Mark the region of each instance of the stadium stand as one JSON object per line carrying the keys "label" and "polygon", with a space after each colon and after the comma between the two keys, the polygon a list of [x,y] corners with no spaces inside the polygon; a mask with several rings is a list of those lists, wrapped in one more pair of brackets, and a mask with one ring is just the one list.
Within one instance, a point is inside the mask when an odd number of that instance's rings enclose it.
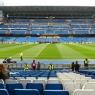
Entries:
{"label": "stadium stand", "polygon": [[[9,71],[10,78],[4,80],[0,79],[0,95],[95,95],[95,70],[89,70],[94,68],[95,69],[95,64],[89,64],[89,68],[84,68],[84,64],[82,64],[83,62],[84,57],[88,57],[95,58],[95,54],[92,52],[94,51],[95,43],[95,8],[85,7],[77,7],[73,9],[73,7],[45,7],[45,8],[38,6],[40,7],[34,7],[28,6],[30,7],[25,6],[21,7],[8,7],[10,6],[5,7],[0,6],[0,11],[1,9],[4,13],[3,19],[0,23],[0,45],[2,44],[4,46],[0,46],[0,52],[2,56],[0,54],[0,58],[10,57],[12,56],[18,62],[12,63],[6,63],[8,62],[3,63],[7,68]],[[64,55],[59,59],[60,54],[61,56],[65,51],[65,53],[71,55],[72,52],[68,53],[64,49],[64,47],[66,48],[65,49],[70,48],[70,50],[75,52],[74,53],[76,57],[77,52],[78,50],[78,56],[80,56],[84,55],[82,60],[80,60],[80,68],[79,72],[74,71],[73,73],[71,70],[71,64],[58,64],[52,64],[51,58],[54,62],[58,61],[56,60],[55,59],[64,60]],[[54,59],[53,59],[52,55],[51,54],[47,60],[47,61],[51,63],[45,65],[43,60],[40,64],[40,68],[33,69],[31,65],[32,61],[31,60],[36,59],[36,58],[40,59],[40,56],[36,57],[36,55],[41,55],[42,50],[39,49],[43,48],[43,50],[47,50],[44,47],[44,43],[46,46],[51,45],[51,47],[49,47],[51,53],[55,52],[54,48],[52,48],[52,45],[56,45],[54,46],[59,52],[60,50],[58,47],[61,47],[62,50],[64,50],[64,52],[62,51],[59,53],[55,53],[58,55],[58,58],[54,55]],[[23,61],[18,60],[19,55],[18,51],[23,54],[27,55]],[[27,54],[23,50],[27,51],[32,54],[36,53],[38,54],[34,54],[33,59]],[[67,46],[69,47],[63,46],[62,48],[61,44],[57,46],[58,43],[64,43],[67,45],[71,45],[71,47]],[[75,51],[73,48],[73,44],[75,45],[79,45],[80,49],[75,48]],[[47,53],[49,52],[43,52],[45,54],[41,56],[47,58]],[[88,43],[88,48],[86,48],[86,44],[83,44],[84,43]],[[82,43],[83,45],[85,49],[81,50],[82,46]],[[34,47],[37,45],[42,45],[39,47]],[[80,55],[80,51],[83,51],[82,55]],[[26,65],[28,69],[24,69]],[[32,51],[31,48],[35,48]],[[39,52],[37,51],[38,49],[41,51]],[[27,61],[27,58],[31,59]],[[68,55],[66,59],[68,60]],[[9,52],[7,52],[8,50],[9,48]],[[93,53],[93,57],[92,57],[92,53]],[[7,47],[7,49],[4,48]],[[78,43],[80,44],[75,44]],[[9,45],[11,44],[12,46]],[[9,54],[10,56],[7,55]],[[1,64],[1,59],[0,62]]]}
{"label": "stadium stand", "polygon": [[[94,84],[95,82],[91,78],[85,77],[85,75],[81,75],[76,73],[68,72],[63,73],[65,72],[61,73],[57,73],[58,79],[59,80],[61,81],[59,84],[57,80],[56,83],[48,83],[48,79],[47,82],[45,82],[44,86],[43,83],[38,82],[40,83],[33,82],[37,79],[34,79],[34,81],[28,80],[27,79],[23,81],[26,81],[26,83],[19,81],[17,81],[19,82],[14,84],[13,82],[14,78],[13,81],[11,78],[12,82],[13,83],[7,84],[4,86],[4,84],[0,84],[1,85],[0,87],[2,86],[2,88],[0,88],[0,90],[2,94],[2,89],[3,89],[5,94],[5,92],[7,93],[4,89],[6,88],[7,89],[9,94],[11,95],[15,95],[13,94],[16,93],[16,95],[19,95],[18,92],[20,93],[24,93],[24,91],[28,93],[33,93],[33,91],[37,90],[38,91],[34,93],[39,93],[39,94],[35,94],[33,95],[37,95],[41,94],[39,95],[51,95],[52,92],[52,94],[55,93],[57,95],[80,95],[79,93],[80,91],[81,95],[85,95],[82,93],[86,93],[86,92],[90,93],[91,92],[92,94],[90,95],[94,95],[93,93],[95,93],[95,86],[94,88],[95,84]],[[90,81],[92,80],[92,82]],[[76,90],[77,89],[79,90]],[[65,94],[62,94],[63,93]]]}

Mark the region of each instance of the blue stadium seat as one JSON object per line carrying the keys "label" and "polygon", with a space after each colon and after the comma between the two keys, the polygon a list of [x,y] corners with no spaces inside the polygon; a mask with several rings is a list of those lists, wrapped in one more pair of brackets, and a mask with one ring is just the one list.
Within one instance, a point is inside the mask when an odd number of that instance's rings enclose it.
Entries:
{"label": "blue stadium seat", "polygon": [[40,95],[38,90],[34,89],[15,89],[15,95]]}
{"label": "blue stadium seat", "polygon": [[14,95],[15,91],[14,93],[14,89],[23,89],[23,88],[22,84],[18,83],[19,84],[6,84],[6,88],[8,91],[10,95]]}
{"label": "blue stadium seat", "polygon": [[41,83],[27,83],[26,88],[27,89],[37,89],[39,91],[40,95],[44,94],[43,93],[43,84]]}
{"label": "blue stadium seat", "polygon": [[68,91],[60,90],[45,90],[44,93],[44,95],[69,95],[69,92]]}
{"label": "blue stadium seat", "polygon": [[63,90],[63,88],[62,84],[46,84],[45,89],[46,90]]}
{"label": "blue stadium seat", "polygon": [[9,95],[6,89],[0,89],[0,95]]}
{"label": "blue stadium seat", "polygon": [[5,89],[4,84],[0,83],[0,89],[4,89],[4,87]]}

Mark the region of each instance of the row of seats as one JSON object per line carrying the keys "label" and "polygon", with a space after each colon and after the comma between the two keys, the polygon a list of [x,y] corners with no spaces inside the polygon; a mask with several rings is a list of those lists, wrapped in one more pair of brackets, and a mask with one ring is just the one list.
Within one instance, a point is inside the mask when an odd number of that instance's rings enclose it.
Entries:
{"label": "row of seats", "polygon": [[[26,71],[22,70],[18,70],[16,71],[11,71],[10,74],[11,77],[56,77],[56,71],[54,70],[55,71],[45,70],[47,71],[39,70],[41,71],[35,70],[37,71],[29,70]],[[29,65],[29,68],[32,68],[30,66],[32,65]],[[20,67],[21,69],[21,64]],[[23,68],[24,68],[24,67],[23,66]]]}
{"label": "row of seats", "polygon": [[48,79],[45,77],[44,79],[44,77],[37,79],[30,77],[26,79],[25,79],[21,77],[22,78],[14,79],[10,78],[12,79],[6,79],[5,83],[3,80],[0,80],[0,83],[5,84],[12,84],[16,83],[14,84],[21,83],[25,89],[25,86],[26,88],[27,83],[39,83],[43,84],[44,88],[46,84],[60,84],[60,81],[56,78],[52,78]]}
{"label": "row of seats", "polygon": [[[15,88],[14,93],[13,95],[40,95],[38,90],[34,89],[16,89]],[[54,91],[56,90],[44,90],[43,94],[41,94],[42,95],[69,95],[69,92],[68,91],[60,90]],[[0,89],[0,95],[10,95],[12,94],[9,94],[7,90],[5,89]],[[93,94],[92,93],[92,95],[93,95]]]}
{"label": "row of seats", "polygon": [[94,89],[95,91],[95,79],[91,79],[91,77],[86,77],[83,75],[78,74],[70,72],[68,73],[57,73],[57,75],[59,78],[61,82],[64,86],[64,89],[69,91],[71,94],[72,95],[74,91],[74,90],[79,89]]}
{"label": "row of seats", "polygon": [[47,84],[46,83],[45,88],[44,88],[43,84],[39,83],[27,83],[26,88],[24,88],[22,84],[18,83],[16,84],[9,84],[3,85],[5,84],[0,84],[0,89],[7,89],[9,94],[12,95],[14,95],[14,90],[17,89],[27,89],[25,90],[29,89],[33,89],[31,90],[35,89],[39,91],[40,95],[42,95],[44,90],[63,90],[63,88],[62,84]]}
{"label": "row of seats", "polygon": [[[21,43],[26,42],[31,42],[44,41],[48,41],[48,42],[53,40],[53,38],[39,38],[35,37],[31,38],[32,37],[26,38],[27,37],[22,37],[14,38],[16,37],[11,37],[8,39],[4,37],[0,37],[0,40],[3,40],[5,42],[15,42],[13,41]],[[84,37],[68,37],[70,38],[66,37],[62,37],[58,39],[60,42],[76,42],[74,43],[79,42],[79,43],[84,42],[91,42],[89,43],[94,42],[95,42],[95,38],[93,37],[94,38],[88,37],[84,38],[86,37],[82,38]],[[0,33],[5,33],[3,31],[1,32]],[[12,67],[15,68],[15,66]],[[20,66],[17,67],[20,68]],[[59,32],[59,31],[58,30],[58,32]]]}
{"label": "row of seats", "polygon": [[[29,83],[31,82],[31,78],[30,80],[28,79],[23,79],[13,80],[13,83],[11,80],[12,84],[11,82],[12,86],[14,82],[16,84],[20,84],[22,85],[23,83],[23,87],[26,91],[27,85],[27,84],[31,84],[36,85],[35,88],[36,87],[38,89],[37,87],[38,87],[37,85],[39,84],[41,84],[43,89],[43,90],[44,93],[44,90],[62,90],[64,89],[65,91],[69,91],[69,94],[72,95],[76,95],[78,94],[74,94],[74,93],[76,89],[80,89],[82,91],[87,90],[88,88],[88,90],[92,89],[94,90],[94,94],[91,95],[95,95],[95,79],[91,79],[91,77],[87,77],[78,73],[78,74],[70,72],[59,72],[61,73],[57,73],[58,79],[56,78],[52,78],[47,80],[46,76],[45,78],[44,76],[43,79],[39,80],[40,79],[33,80],[33,83]],[[33,88],[32,87],[34,87],[34,86],[29,86],[30,88],[27,89],[35,89]],[[60,81],[62,83],[61,85],[61,89],[59,85],[60,85]],[[5,84],[8,85],[8,83]],[[40,92],[38,93],[41,93],[42,91]],[[48,89],[47,87],[48,84]],[[81,94],[84,95],[86,94]],[[51,84],[50,82],[51,80]],[[52,87],[51,85],[52,83]],[[56,86],[57,84],[57,88]],[[10,86],[10,83],[9,84]],[[41,86],[40,87],[41,89]]]}
{"label": "row of seats", "polygon": [[[38,90],[34,89],[15,89],[14,91],[14,95],[40,95],[39,90],[38,92]],[[43,94],[40,94],[43,95],[70,95],[68,91],[60,90],[55,90],[57,91],[53,90],[44,90]],[[73,95],[95,95],[95,91],[91,89],[89,90],[84,90],[78,89],[74,91]],[[0,89],[0,95],[10,95],[6,89]]]}
{"label": "row of seats", "polygon": [[[28,33],[27,29],[28,30],[32,30],[31,34],[43,34],[44,32],[44,35],[47,31],[48,34],[52,34],[53,32],[53,35],[56,31],[57,34],[71,34],[75,32],[75,34],[87,34],[91,33],[95,34],[95,24],[93,20],[92,18],[89,22],[89,19],[88,18],[86,23],[82,18],[80,23],[79,19],[77,19],[77,20],[73,22],[73,21],[71,18],[70,21],[68,21],[64,22],[61,18],[61,20],[57,20],[53,22],[48,23],[47,21],[44,22],[41,18],[40,22],[36,19],[32,22],[31,22],[28,20],[27,24],[26,21],[24,23],[22,18],[20,22],[11,21],[13,22],[10,21],[9,23],[0,25],[0,28],[2,31],[10,29],[12,34],[21,34],[19,33],[24,34],[26,32]],[[2,33],[1,31],[0,33]],[[56,22],[57,21],[59,22]],[[87,31],[84,31],[85,30]]]}
{"label": "row of seats", "polygon": [[40,30],[38,29],[30,31],[24,30],[25,29],[21,30],[20,29],[18,30],[10,30],[10,31],[2,29],[1,31],[0,29],[0,34],[32,34],[36,35],[49,34],[95,34],[95,29],[92,29],[90,32],[90,29],[86,30],[82,29],[83,30],[78,29],[74,30],[76,29],[72,29],[72,31],[70,30],[65,30],[67,29],[64,30],[60,29],[59,31],[58,29],[52,30],[54,29],[47,31],[49,30]]}
{"label": "row of seats", "polygon": [[91,71],[87,70],[81,70],[80,73],[82,75],[86,75],[84,76],[91,77],[93,79],[95,79],[95,71],[91,70],[93,71],[89,70]]}

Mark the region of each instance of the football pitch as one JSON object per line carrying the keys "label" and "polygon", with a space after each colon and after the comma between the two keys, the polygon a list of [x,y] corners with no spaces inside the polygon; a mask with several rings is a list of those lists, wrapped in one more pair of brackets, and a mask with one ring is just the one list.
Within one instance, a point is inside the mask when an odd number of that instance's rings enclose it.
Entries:
{"label": "football pitch", "polygon": [[77,43],[69,44],[59,43],[51,44],[45,43],[41,44],[35,43],[37,44],[33,43],[29,44],[27,43],[23,43],[25,44],[0,44],[0,59],[7,58],[5,57],[19,58],[20,56],[21,51],[23,54],[23,58],[28,59],[81,59],[85,58],[94,59],[95,57],[95,44],[77,44],[79,43],[75,44]]}

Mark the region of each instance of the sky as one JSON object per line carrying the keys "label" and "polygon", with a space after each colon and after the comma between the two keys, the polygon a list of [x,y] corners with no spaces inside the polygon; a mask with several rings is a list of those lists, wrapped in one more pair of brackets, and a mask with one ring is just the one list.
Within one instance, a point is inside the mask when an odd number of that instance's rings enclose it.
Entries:
{"label": "sky", "polygon": [[1,4],[3,2],[5,6],[95,6],[95,0],[0,0]]}

